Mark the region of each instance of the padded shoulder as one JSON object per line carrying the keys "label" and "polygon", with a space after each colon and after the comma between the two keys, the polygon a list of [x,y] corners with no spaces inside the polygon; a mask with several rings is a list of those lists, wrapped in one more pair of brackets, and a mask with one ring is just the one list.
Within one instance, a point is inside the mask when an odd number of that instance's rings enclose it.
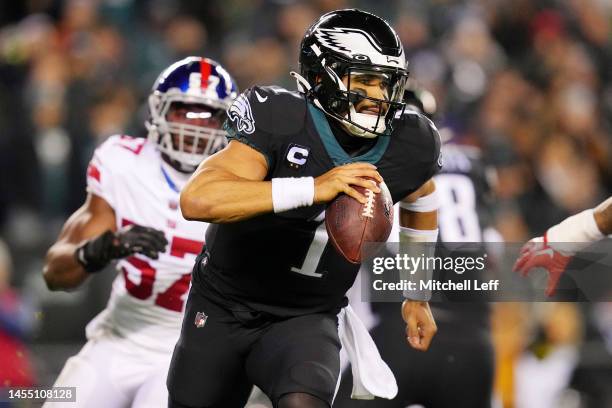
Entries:
{"label": "padded shoulder", "polygon": [[238,133],[249,134],[257,132],[264,132],[274,136],[281,136],[295,133],[303,127],[305,121],[307,105],[303,95],[277,86],[253,86],[240,95],[228,111],[228,116]]}
{"label": "padded shoulder", "polygon": [[283,145],[288,136],[296,134],[304,128],[307,116],[307,104],[303,95],[274,86],[254,86],[243,93],[235,100],[228,110],[226,123],[224,127],[227,132],[228,141],[236,140],[247,145],[263,154],[268,162],[268,167],[272,168],[278,155],[278,151]]}
{"label": "padded shoulder", "polygon": [[392,137],[399,138],[403,143],[418,151],[422,161],[428,162],[431,166],[431,175],[436,173],[442,168],[441,143],[440,135],[434,123],[425,116],[419,113],[412,111],[405,111],[400,117],[395,119],[393,123],[393,128]]}
{"label": "padded shoulder", "polygon": [[100,161],[105,167],[119,169],[123,167],[129,168],[134,165],[138,158],[142,155],[146,153],[147,148],[151,147],[146,139],[133,137],[125,135],[112,135],[95,149],[94,159]]}

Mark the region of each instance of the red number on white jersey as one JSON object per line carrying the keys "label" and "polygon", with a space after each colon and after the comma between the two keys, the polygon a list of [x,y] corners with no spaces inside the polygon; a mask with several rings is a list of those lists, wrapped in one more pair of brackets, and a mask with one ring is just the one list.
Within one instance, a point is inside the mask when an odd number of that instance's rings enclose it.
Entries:
{"label": "red number on white jersey", "polygon": [[[153,286],[156,275],[156,270],[146,261],[133,256],[125,259],[132,265],[141,272],[141,282],[137,284],[130,280],[126,269],[122,268],[127,292],[136,298],[142,300],[148,299],[153,294]],[[188,272],[184,274],[163,292],[158,294],[155,299],[155,304],[161,307],[178,312],[182,311],[184,301],[182,298],[188,289],[192,273]],[[170,246],[170,256],[184,258],[185,254],[199,254],[203,246],[203,242],[179,237],[173,237]],[[122,226],[133,224],[133,222],[126,220],[122,220]]]}
{"label": "red number on white jersey", "polygon": [[136,138],[129,136],[125,135],[121,135],[118,145],[123,148],[128,150],[137,155],[139,154],[145,145],[147,139],[141,138]]}

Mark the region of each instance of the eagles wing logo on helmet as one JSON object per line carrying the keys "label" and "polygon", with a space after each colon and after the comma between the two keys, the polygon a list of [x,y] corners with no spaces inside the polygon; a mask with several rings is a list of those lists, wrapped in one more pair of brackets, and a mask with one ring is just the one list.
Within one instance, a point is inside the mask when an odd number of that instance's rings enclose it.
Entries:
{"label": "eagles wing logo on helmet", "polygon": [[234,102],[231,106],[228,111],[228,115],[231,121],[236,123],[237,131],[243,132],[247,134],[252,134],[255,130],[255,122],[253,117],[251,108],[250,104],[248,100],[244,95],[240,95]]}
{"label": "eagles wing logo on helmet", "polygon": [[390,58],[384,54],[373,38],[366,32],[360,29],[348,28],[339,28],[330,29],[320,28],[316,30],[314,34],[323,46],[353,58],[360,55],[364,55],[368,56],[373,64],[388,65],[393,65],[404,68],[400,61],[404,58],[394,57]]}

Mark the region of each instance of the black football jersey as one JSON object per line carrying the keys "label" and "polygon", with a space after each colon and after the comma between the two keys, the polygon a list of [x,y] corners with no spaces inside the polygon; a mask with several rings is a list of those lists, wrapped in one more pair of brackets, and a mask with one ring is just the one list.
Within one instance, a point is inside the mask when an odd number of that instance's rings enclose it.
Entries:
{"label": "black football jersey", "polygon": [[[271,213],[235,223],[213,224],[207,229],[204,262],[200,263],[200,277],[194,283],[209,296],[244,306],[248,309],[283,317],[326,311],[336,310],[345,304],[345,293],[352,285],[360,266],[347,262],[334,248],[328,240],[324,222],[325,205],[315,205],[276,214]],[[228,120],[225,125],[229,139],[242,142],[262,153],[267,160],[268,170],[265,180],[281,177],[317,177],[337,166],[353,162],[368,162],[377,166],[395,202],[400,200],[417,189],[438,171],[441,163],[439,135],[434,125],[424,116],[410,112],[396,118],[393,123],[393,129],[388,136],[379,137],[369,151],[352,158],[343,149],[331,131],[327,116],[301,94],[276,87],[254,87],[241,94],[228,111]]]}
{"label": "black football jersey", "polygon": [[492,205],[493,199],[490,186],[490,181],[492,174],[481,158],[480,150],[473,147],[451,144],[447,144],[442,147],[442,155],[444,159],[444,166],[434,179],[440,202],[439,218],[440,238],[441,242],[455,243],[460,242],[482,242],[484,232],[491,224]]}
{"label": "black football jersey", "polygon": [[[442,170],[434,178],[440,202],[438,222],[439,226],[439,256],[482,256],[487,252],[484,243],[491,238],[487,236],[487,230],[491,226],[493,207],[493,198],[490,186],[491,174],[482,159],[479,149],[460,145],[447,144],[442,147],[444,162]],[[446,292],[447,298],[440,302],[432,302],[431,307],[438,322],[458,325],[470,329],[475,327],[488,328],[489,322],[489,314],[488,299],[482,298],[475,292],[460,292],[454,293]],[[445,271],[436,271],[435,278],[442,281],[451,280],[463,281],[467,276]],[[465,252],[455,250],[463,243],[482,243],[478,245],[469,245],[470,250]],[[444,247],[456,249],[447,253]],[[483,276],[469,276],[475,280]]]}

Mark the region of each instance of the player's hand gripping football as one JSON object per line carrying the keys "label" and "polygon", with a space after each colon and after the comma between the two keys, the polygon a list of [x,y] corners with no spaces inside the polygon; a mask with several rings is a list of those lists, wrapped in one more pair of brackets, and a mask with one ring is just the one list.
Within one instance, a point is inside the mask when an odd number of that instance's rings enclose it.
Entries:
{"label": "player's hand gripping football", "polygon": [[407,341],[415,350],[426,351],[429,347],[433,338],[437,331],[437,327],[429,306],[428,302],[420,301],[405,300],[402,305],[402,317],[406,324],[406,329]]}
{"label": "player's hand gripping football", "polygon": [[380,193],[380,188],[371,181],[363,177],[369,177],[375,179],[379,184],[383,181],[375,166],[368,163],[351,163],[334,168],[314,179],[315,192],[314,197],[314,202],[318,204],[328,202],[334,199],[339,193],[344,193],[352,197],[364,205],[367,201],[366,197],[351,186],[361,186],[371,190],[376,193]]}
{"label": "player's hand gripping football", "polygon": [[96,238],[89,240],[78,249],[76,253],[77,259],[86,270],[90,272],[95,272],[105,267],[110,261],[122,258],[138,253],[142,254],[153,259],[157,259],[160,252],[164,251],[168,243],[162,231],[157,230],[153,228],[136,225],[131,225],[116,232],[108,231],[104,233]]}
{"label": "player's hand gripping football", "polygon": [[554,295],[559,279],[565,270],[572,257],[565,255],[549,246],[542,237],[537,237],[527,242],[521,249],[518,258],[513,267],[513,271],[519,273],[523,276],[527,276],[532,269],[540,267],[546,269],[548,273],[548,280],[545,292],[548,297]]}

